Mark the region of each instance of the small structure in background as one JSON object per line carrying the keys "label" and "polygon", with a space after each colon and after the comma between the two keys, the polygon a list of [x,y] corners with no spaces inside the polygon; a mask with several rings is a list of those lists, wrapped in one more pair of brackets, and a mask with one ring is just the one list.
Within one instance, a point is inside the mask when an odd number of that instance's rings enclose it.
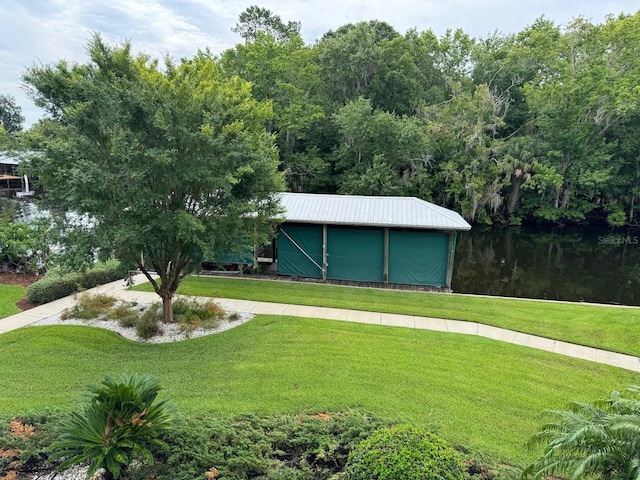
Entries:
{"label": "small structure in background", "polygon": [[30,189],[29,180],[27,175],[20,175],[19,170],[19,166],[20,160],[16,158],[0,155],[0,195],[10,197],[15,196],[19,198],[22,197],[32,196],[36,193]]}
{"label": "small structure in background", "polygon": [[278,275],[357,282],[427,286],[450,290],[457,232],[469,230],[471,226],[456,212],[413,197],[391,197],[284,193],[281,197],[285,220],[278,228],[275,253]]}

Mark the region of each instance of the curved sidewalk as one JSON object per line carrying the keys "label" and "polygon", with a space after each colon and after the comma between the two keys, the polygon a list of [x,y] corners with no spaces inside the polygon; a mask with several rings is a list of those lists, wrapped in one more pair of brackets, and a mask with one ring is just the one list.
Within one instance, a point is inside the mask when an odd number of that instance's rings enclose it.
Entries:
{"label": "curved sidewalk", "polygon": [[[542,350],[558,354],[613,366],[633,371],[640,372],[640,357],[617,353],[536,336],[472,322],[416,316],[321,307],[218,298],[214,300],[227,310],[246,313],[261,314],[284,315],[344,321],[430,330],[453,333],[479,336],[495,340]],[[74,297],[70,296],[34,308],[0,320],[0,334],[29,325],[43,318],[57,314],[75,303]],[[134,300],[146,302],[158,301],[156,293],[131,291],[126,289],[123,281],[117,281],[88,290],[93,293],[108,293],[123,300]],[[138,284],[146,281],[144,275],[139,275],[134,279]]]}

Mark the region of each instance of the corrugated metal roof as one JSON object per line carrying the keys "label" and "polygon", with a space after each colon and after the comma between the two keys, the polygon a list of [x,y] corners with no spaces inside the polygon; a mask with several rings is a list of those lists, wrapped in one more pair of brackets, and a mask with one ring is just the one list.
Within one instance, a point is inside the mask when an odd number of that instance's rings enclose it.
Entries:
{"label": "corrugated metal roof", "polygon": [[0,155],[0,163],[6,164],[17,165],[20,163],[20,160],[16,158],[8,157],[9,156]]}
{"label": "corrugated metal roof", "polygon": [[360,196],[293,193],[281,193],[281,204],[285,209],[285,218],[287,222],[388,227],[445,230],[469,230],[471,227],[458,213],[414,197]]}

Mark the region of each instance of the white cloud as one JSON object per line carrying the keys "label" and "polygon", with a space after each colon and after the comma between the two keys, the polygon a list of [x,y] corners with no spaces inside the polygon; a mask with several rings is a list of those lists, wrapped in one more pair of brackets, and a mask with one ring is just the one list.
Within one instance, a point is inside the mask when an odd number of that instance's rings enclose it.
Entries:
{"label": "white cloud", "polygon": [[134,39],[139,38],[135,45],[136,49],[151,53],[161,51],[174,55],[195,53],[199,47],[212,43],[216,43],[216,39],[202,31],[179,12],[166,7],[159,0],[110,0],[104,4],[109,6],[119,15],[127,17],[135,22],[135,28],[128,32],[123,32],[126,37]]}

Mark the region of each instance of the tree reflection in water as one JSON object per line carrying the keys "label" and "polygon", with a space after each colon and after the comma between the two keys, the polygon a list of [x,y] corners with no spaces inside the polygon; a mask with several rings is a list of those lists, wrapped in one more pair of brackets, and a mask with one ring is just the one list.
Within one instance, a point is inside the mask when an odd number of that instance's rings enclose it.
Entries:
{"label": "tree reflection in water", "polygon": [[640,305],[640,231],[580,230],[563,229],[551,231],[523,229],[486,230],[476,228],[458,235],[453,281],[453,291],[461,293],[472,293],[516,297],[521,297],[634,305]]}

